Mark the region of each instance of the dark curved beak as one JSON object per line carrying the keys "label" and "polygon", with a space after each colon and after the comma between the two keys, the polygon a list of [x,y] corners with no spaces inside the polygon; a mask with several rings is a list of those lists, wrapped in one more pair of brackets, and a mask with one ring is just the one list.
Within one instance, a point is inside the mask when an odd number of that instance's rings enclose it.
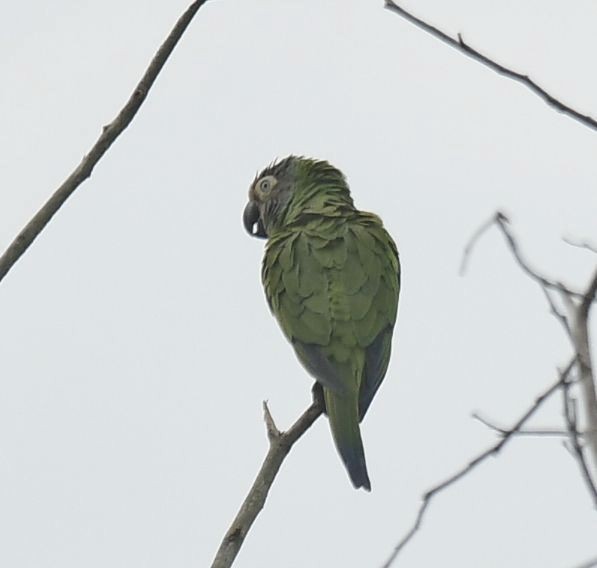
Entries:
{"label": "dark curved beak", "polygon": [[267,238],[267,234],[260,216],[258,205],[255,201],[249,201],[243,212],[243,223],[246,230],[251,236],[261,238]]}

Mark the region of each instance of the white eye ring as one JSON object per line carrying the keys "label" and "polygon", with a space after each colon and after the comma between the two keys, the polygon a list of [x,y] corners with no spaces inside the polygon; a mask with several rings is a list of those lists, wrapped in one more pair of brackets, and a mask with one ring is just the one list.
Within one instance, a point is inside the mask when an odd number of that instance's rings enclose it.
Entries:
{"label": "white eye ring", "polygon": [[261,191],[265,193],[268,193],[271,189],[271,184],[269,179],[262,179],[259,185]]}

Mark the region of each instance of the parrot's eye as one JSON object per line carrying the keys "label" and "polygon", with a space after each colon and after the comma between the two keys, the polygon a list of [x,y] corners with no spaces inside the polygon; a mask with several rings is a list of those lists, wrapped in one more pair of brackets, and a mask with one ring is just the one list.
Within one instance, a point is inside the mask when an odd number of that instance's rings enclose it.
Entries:
{"label": "parrot's eye", "polygon": [[268,176],[259,181],[258,187],[259,191],[265,194],[268,194],[276,184],[276,180],[272,176]]}

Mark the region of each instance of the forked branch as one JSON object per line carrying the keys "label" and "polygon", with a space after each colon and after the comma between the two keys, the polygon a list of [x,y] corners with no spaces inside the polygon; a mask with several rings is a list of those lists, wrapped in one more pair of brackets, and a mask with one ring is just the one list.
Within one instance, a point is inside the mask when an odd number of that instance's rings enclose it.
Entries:
{"label": "forked branch", "polygon": [[285,458],[296,441],[300,438],[322,413],[322,407],[319,400],[315,400],[312,404],[299,418],[287,432],[281,432],[277,428],[266,403],[264,402],[264,415],[270,447],[254,482],[230,527],[224,537],[210,568],[229,568],[233,563],[252,525],[265,503],[268,493]]}
{"label": "forked branch", "polygon": [[[574,354],[566,367],[560,371],[558,380],[539,396],[512,428],[504,428],[475,415],[477,419],[499,434],[501,440],[483,452],[457,472],[425,493],[413,525],[397,544],[383,568],[389,568],[402,550],[419,530],[433,497],[460,480],[489,457],[498,453],[509,440],[516,435],[535,435],[566,436],[573,456],[578,463],[584,481],[594,503],[597,508],[597,490],[595,478],[585,454],[589,454],[593,462],[593,472],[597,466],[597,397],[589,343],[588,324],[589,313],[597,295],[597,269],[585,291],[574,290],[561,282],[557,282],[545,276],[530,266],[524,257],[509,224],[509,219],[499,211],[477,229],[465,248],[460,273],[464,273],[474,247],[485,232],[495,225],[503,235],[517,263],[526,274],[539,285],[545,296],[551,312],[562,325],[574,348]],[[557,390],[561,390],[564,402],[564,418],[566,431],[558,429],[534,430],[523,429],[524,425],[546,399]],[[570,391],[578,386],[586,429],[582,432],[578,427],[579,422],[576,409],[576,402]],[[549,292],[561,295],[569,313],[561,313]]]}
{"label": "forked branch", "polygon": [[546,400],[568,380],[573,368],[576,363],[576,358],[573,358],[563,370],[559,372],[558,379],[536,398],[534,402],[524,413],[510,429],[505,429],[500,432],[500,440],[471,460],[468,464],[446,479],[433,487],[425,493],[413,524],[396,546],[382,568],[390,568],[399,554],[415,535],[421,527],[425,515],[434,497],[453,485],[466,476],[474,469],[490,457],[495,455],[515,436]]}

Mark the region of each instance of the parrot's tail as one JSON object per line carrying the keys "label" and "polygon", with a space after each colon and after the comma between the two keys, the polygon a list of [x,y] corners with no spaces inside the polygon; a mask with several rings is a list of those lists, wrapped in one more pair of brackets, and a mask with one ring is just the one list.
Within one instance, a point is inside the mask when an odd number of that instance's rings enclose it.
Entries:
{"label": "parrot's tail", "polygon": [[361,487],[370,492],[371,487],[366,465],[363,445],[360,433],[359,424],[358,396],[342,395],[324,388],[324,394],[326,409],[335,443],[345,465],[353,484],[357,489]]}

